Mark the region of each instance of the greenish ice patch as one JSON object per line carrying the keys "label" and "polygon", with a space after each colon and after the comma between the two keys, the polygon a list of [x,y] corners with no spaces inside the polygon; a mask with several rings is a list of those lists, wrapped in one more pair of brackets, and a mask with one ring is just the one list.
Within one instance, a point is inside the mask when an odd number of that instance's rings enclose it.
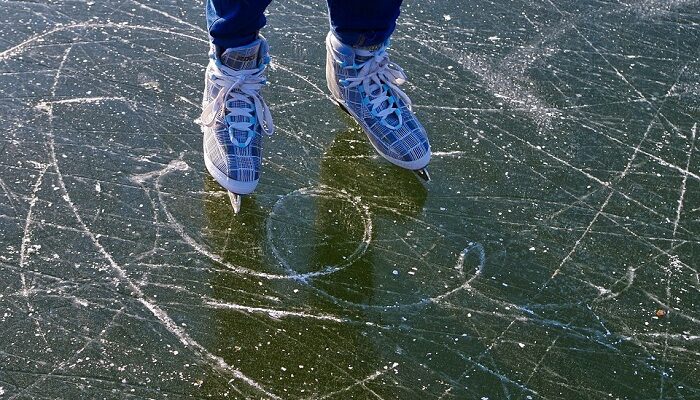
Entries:
{"label": "greenish ice patch", "polygon": [[410,75],[405,89],[430,137],[433,153],[428,184],[377,156],[359,126],[329,100],[324,72],[327,15],[323,1],[275,1],[264,32],[271,46],[272,61],[264,94],[274,116],[277,133],[266,138],[263,177],[254,195],[244,197],[242,212],[234,216],[226,192],[208,175],[203,163],[201,130],[198,125],[208,45],[201,0],[49,1],[0,1],[0,399],[183,399],[187,398],[376,399],[700,399],[700,3],[696,0],[579,0],[405,1],[389,55]]}

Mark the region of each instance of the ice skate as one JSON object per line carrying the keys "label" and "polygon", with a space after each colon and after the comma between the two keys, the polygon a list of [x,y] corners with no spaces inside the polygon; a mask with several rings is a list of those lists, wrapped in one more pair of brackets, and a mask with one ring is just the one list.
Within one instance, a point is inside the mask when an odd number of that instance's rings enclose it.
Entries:
{"label": "ice skate", "polygon": [[206,71],[202,114],[200,119],[203,132],[203,148],[206,168],[216,181],[229,192],[229,197],[235,213],[240,211],[242,196],[254,191],[260,179],[262,156],[263,134],[271,135],[275,131],[269,109],[260,94],[260,90],[266,83],[264,73],[269,62],[268,45],[264,38],[260,37],[251,44],[238,48],[228,49],[219,55],[218,49],[212,47],[210,54],[210,61]]}
{"label": "ice skate", "polygon": [[411,110],[411,102],[407,95],[398,87],[406,81],[406,75],[400,67],[390,61],[387,53],[388,41],[380,45],[369,48],[351,47],[340,42],[333,34],[329,33],[326,39],[327,56],[326,69],[327,84],[335,102],[356,120],[362,127],[376,151],[390,162],[400,167],[414,171],[421,178],[429,182],[430,178],[427,169],[431,154],[430,147],[426,132]]}

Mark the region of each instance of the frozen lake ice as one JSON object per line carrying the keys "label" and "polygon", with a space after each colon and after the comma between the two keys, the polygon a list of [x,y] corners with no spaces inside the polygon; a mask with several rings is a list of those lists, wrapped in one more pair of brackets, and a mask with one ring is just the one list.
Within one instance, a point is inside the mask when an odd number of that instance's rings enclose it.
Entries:
{"label": "frozen lake ice", "polygon": [[273,56],[265,97],[275,117],[276,134],[266,139],[265,171],[255,195],[244,198],[242,214],[234,217],[225,192],[205,173],[198,118],[208,46],[201,1],[1,1],[0,6],[0,109],[2,137],[0,159],[0,399],[86,398],[481,399],[688,399],[700,397],[700,32],[700,0],[580,0],[406,1],[393,42],[391,57],[410,74],[406,89],[430,135],[434,154],[429,184],[377,157],[358,126],[329,101],[324,76],[326,13],[323,1],[275,1],[269,10],[268,38]]}

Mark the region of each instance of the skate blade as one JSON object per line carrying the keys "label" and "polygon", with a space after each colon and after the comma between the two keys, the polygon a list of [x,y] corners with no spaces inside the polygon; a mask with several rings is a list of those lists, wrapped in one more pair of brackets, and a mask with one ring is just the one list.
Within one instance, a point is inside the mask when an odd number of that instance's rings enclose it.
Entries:
{"label": "skate blade", "polygon": [[344,104],[335,99],[331,99],[331,101],[339,107],[346,113],[351,116],[352,116]]}
{"label": "skate blade", "polygon": [[235,214],[239,213],[241,208],[242,196],[238,194],[230,192],[228,192],[228,195]]}
{"label": "skate blade", "polygon": [[415,174],[422,179],[427,182],[431,181],[430,175],[428,171],[427,166],[426,168],[419,169],[414,171]]}

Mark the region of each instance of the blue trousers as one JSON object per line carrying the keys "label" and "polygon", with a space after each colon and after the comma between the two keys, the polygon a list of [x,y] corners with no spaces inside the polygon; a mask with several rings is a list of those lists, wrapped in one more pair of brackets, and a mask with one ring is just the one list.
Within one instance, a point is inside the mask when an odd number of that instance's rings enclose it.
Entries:
{"label": "blue trousers", "polygon": [[[382,43],[393,33],[400,10],[401,0],[327,0],[331,29],[334,34],[342,43],[353,46],[370,46]],[[259,30],[267,23],[263,12],[272,0],[207,0],[206,8],[207,24],[211,41],[218,47],[222,49],[243,46],[255,40]]]}

